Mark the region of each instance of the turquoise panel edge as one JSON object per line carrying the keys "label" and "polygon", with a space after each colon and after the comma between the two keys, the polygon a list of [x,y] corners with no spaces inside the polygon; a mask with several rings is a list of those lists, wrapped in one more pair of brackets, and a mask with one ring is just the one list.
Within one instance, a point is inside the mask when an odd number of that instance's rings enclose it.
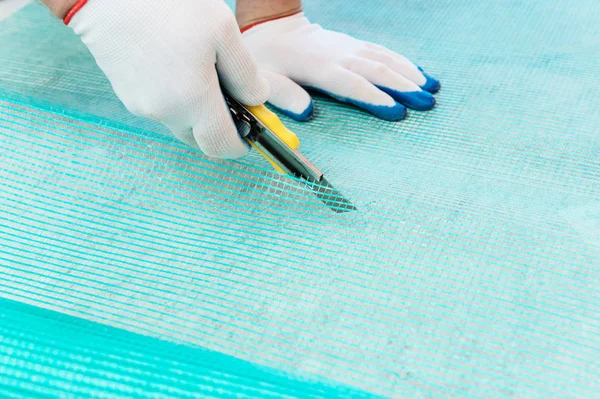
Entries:
{"label": "turquoise panel edge", "polygon": [[105,396],[154,397],[158,396],[179,397],[245,397],[266,398],[289,397],[334,397],[374,398],[378,396],[326,381],[295,376],[200,347],[187,346],[133,333],[94,322],[0,297],[0,391],[17,396],[52,396],[66,392],[79,396]]}

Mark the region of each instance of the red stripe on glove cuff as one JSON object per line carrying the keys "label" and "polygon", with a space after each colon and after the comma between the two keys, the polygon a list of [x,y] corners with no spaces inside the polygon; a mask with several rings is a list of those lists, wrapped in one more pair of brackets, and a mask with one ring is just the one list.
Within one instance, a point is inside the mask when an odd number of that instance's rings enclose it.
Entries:
{"label": "red stripe on glove cuff", "polygon": [[276,17],[271,19],[265,20],[259,22],[253,23],[240,29],[241,33],[243,33],[261,24],[285,18],[298,14],[299,14],[303,11],[297,12],[299,11],[295,11],[295,12],[281,16]]}
{"label": "red stripe on glove cuff", "polygon": [[71,20],[76,13],[87,3],[87,0],[78,0],[72,8],[68,11],[63,20],[64,24],[68,25]]}

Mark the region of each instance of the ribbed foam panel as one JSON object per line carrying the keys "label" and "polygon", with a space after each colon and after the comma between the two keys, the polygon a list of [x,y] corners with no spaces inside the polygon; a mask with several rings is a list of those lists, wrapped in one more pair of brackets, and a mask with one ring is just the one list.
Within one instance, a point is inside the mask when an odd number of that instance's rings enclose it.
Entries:
{"label": "ribbed foam panel", "polygon": [[0,24],[0,390],[2,397],[228,397],[355,397],[377,395],[396,398],[600,398],[600,3],[595,0],[545,0],[478,2],[467,0],[305,0],[306,13],[315,23],[384,45],[409,57],[443,82],[435,111],[411,114],[400,123],[385,122],[324,97],[316,97],[317,116],[305,125],[281,118],[301,139],[303,153],[324,171],[327,177],[359,210],[339,215],[330,211],[301,183],[276,174],[254,153],[237,162],[213,161],[175,141],[163,127],[128,114],[80,40],[35,3]]}

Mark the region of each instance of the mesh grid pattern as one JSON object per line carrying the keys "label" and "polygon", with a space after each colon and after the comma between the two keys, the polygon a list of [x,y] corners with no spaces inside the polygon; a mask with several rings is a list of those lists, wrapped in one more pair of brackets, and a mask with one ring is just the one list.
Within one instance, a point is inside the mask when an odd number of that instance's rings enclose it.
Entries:
{"label": "mesh grid pattern", "polygon": [[[133,333],[126,340],[156,339],[191,348],[204,348],[293,374],[312,375],[389,397],[596,398],[600,389],[600,303],[600,123],[598,67],[600,53],[600,4],[595,1],[504,1],[478,4],[468,1],[305,1],[307,13],[314,21],[390,47],[417,61],[444,83],[435,111],[412,114],[405,122],[387,123],[318,95],[316,119],[304,125],[282,118],[301,138],[303,152],[359,210],[341,215],[333,214],[298,182],[273,174],[255,153],[238,162],[214,162],[174,141],[162,127],[127,114],[82,44],[38,5],[32,5],[0,25],[0,173],[3,189],[0,195],[0,297],[90,321],[88,329],[110,341],[101,324]],[[19,327],[18,317],[2,317],[0,324],[7,329]],[[9,381],[29,381],[12,372]],[[22,369],[35,374],[31,363]]]}

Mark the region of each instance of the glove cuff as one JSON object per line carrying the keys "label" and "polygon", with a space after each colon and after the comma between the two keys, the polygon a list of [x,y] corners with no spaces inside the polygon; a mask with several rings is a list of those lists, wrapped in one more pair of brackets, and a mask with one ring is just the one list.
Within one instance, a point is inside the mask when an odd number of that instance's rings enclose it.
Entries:
{"label": "glove cuff", "polygon": [[280,16],[257,22],[251,24],[241,28],[240,30],[242,34],[257,26],[261,25],[265,23],[287,18],[293,17],[299,15],[303,15],[303,11],[294,11],[294,12]]}
{"label": "glove cuff", "polygon": [[87,3],[87,0],[78,0],[74,5],[67,13],[63,19],[64,25],[68,25],[71,20],[76,13]]}

